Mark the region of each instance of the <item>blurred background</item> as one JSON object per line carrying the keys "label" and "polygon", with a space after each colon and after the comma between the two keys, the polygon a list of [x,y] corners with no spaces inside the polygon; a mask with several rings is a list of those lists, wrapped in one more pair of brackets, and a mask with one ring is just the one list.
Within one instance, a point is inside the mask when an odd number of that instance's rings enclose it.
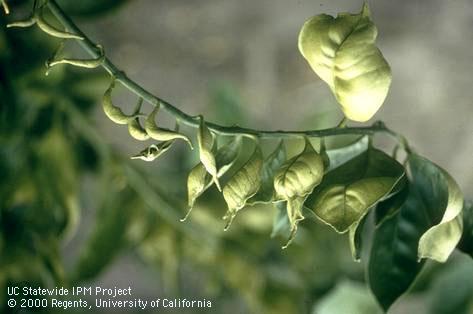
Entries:
{"label": "blurred background", "polygon": [[[153,163],[128,159],[150,144],[131,139],[126,128],[108,121],[101,108],[100,99],[110,81],[104,70],[87,70],[57,65],[46,78],[44,64],[60,42],[42,33],[36,28],[5,30],[5,24],[30,13],[31,2],[10,0],[11,16],[1,14],[0,49],[0,312],[7,313],[5,287],[16,284],[117,286],[132,287],[134,297],[150,300],[159,297],[212,300],[212,309],[173,309],[170,313],[258,313],[334,313],[338,314],[381,313],[364,283],[364,264],[352,261],[346,237],[311,219],[304,221],[295,242],[289,249],[282,251],[286,231],[272,228],[278,210],[258,205],[241,211],[229,232],[223,233],[224,201],[213,187],[204,195],[186,223],[178,222],[186,210],[186,181],[188,172],[197,162],[196,154],[180,143]],[[304,21],[317,13],[360,12],[362,1],[270,0],[202,0],[196,1],[146,0],[68,1],[58,1],[91,39],[103,45],[108,57],[132,78],[150,91],[190,114],[203,114],[208,120],[227,125],[237,124],[258,129],[316,129],[334,126],[343,116],[328,87],[314,74],[297,50],[297,35]],[[473,173],[470,166],[473,154],[472,64],[473,54],[473,2],[468,0],[448,1],[369,1],[373,19],[378,28],[378,45],[393,70],[393,84],[384,105],[375,117],[406,136],[415,149],[447,170],[458,181],[467,199],[473,195]],[[395,304],[390,313],[473,313],[473,261],[456,252],[445,266],[430,262],[410,293]],[[130,113],[136,99],[122,87],[114,96],[115,102]],[[77,45],[67,43],[66,55],[87,57]],[[173,120],[162,113],[159,118],[164,126],[173,126]],[[288,142],[289,153],[296,153],[300,143]],[[269,152],[275,143],[267,142],[264,151]],[[452,301],[441,302],[440,296]]]}

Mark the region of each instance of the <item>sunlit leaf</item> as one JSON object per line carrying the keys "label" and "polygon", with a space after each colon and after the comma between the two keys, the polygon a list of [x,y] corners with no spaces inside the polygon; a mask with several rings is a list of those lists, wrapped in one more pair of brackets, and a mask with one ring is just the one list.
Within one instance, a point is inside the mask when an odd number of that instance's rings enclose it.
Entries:
{"label": "sunlit leaf", "polygon": [[360,220],[368,211],[372,207],[388,195],[399,181],[404,179],[405,172],[403,167],[398,162],[381,151],[371,148],[362,154],[354,158],[330,172],[326,174],[322,183],[313,192],[309,197],[305,205],[315,213],[319,219],[333,227],[338,232],[343,233],[347,231],[349,227]]}
{"label": "sunlit leaf", "polygon": [[245,206],[249,198],[256,194],[260,187],[261,183],[261,171],[263,162],[263,158],[259,143],[255,143],[255,147],[254,151],[246,163],[235,174],[223,188],[223,195],[228,207],[228,210],[224,217],[227,221],[225,229],[228,229],[239,210]]}
{"label": "sunlit leaf", "polygon": [[306,137],[304,150],[299,154],[286,161],[276,172],[274,176],[274,188],[276,192],[276,199],[287,201],[287,212],[291,226],[291,234],[288,242],[285,247],[290,244],[296,233],[298,223],[305,218],[302,213],[303,205],[307,197],[312,191],[322,180],[324,173],[324,165],[322,156],[316,152]]}
{"label": "sunlit leaf", "polygon": [[266,158],[263,164],[261,175],[261,186],[257,194],[253,196],[249,201],[248,199],[248,204],[267,203],[272,201],[275,199],[275,195],[274,184],[273,184],[275,172],[279,169],[286,159],[286,152],[285,147],[282,141],[281,141],[274,151]]}
{"label": "sunlit leaf", "polygon": [[391,83],[391,71],[389,65],[375,44],[377,33],[376,27],[371,20],[368,6],[366,2],[360,14],[350,14],[346,13],[340,14],[335,18],[329,15],[323,14],[313,17],[305,23],[299,35],[299,50],[318,76],[329,85],[347,118],[361,122],[369,120],[383,104]]}

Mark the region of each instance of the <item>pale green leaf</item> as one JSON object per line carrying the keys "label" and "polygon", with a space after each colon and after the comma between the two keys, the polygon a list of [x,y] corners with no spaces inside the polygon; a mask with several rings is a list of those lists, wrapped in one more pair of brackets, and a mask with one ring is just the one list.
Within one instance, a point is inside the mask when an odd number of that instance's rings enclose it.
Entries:
{"label": "pale green leaf", "polygon": [[200,121],[197,139],[198,139],[199,154],[200,160],[203,165],[208,173],[210,174],[218,189],[221,190],[217,174],[217,167],[214,154],[215,147],[216,143],[213,135],[206,125],[202,116],[200,116]]}
{"label": "pale green leaf", "polygon": [[284,247],[287,247],[293,239],[297,231],[297,226],[300,221],[304,219],[302,212],[303,205],[307,197],[312,191],[322,180],[324,173],[324,166],[323,157],[315,151],[308,139],[306,137],[304,150],[299,154],[286,161],[276,172],[274,176],[274,188],[276,192],[276,199],[287,201],[287,210],[288,216],[291,226],[291,234],[287,243]]}
{"label": "pale green leaf", "polygon": [[253,196],[249,201],[248,199],[248,204],[267,203],[272,202],[275,198],[275,194],[273,182],[274,178],[275,172],[279,169],[286,159],[286,152],[285,147],[282,140],[277,147],[265,160],[263,164],[261,175],[261,186],[257,194]]}
{"label": "pale green leaf", "polygon": [[158,112],[160,107],[156,106],[153,110],[148,116],[145,121],[145,130],[149,137],[156,140],[161,141],[169,141],[179,139],[186,141],[190,148],[193,149],[193,145],[189,138],[185,135],[178,132],[179,131],[175,131],[165,128],[159,127],[156,123],[156,116]]}
{"label": "pale green leaf", "polygon": [[260,187],[261,183],[261,171],[263,162],[263,158],[259,143],[255,143],[255,147],[254,151],[248,160],[235,174],[223,188],[223,195],[228,207],[228,210],[224,217],[227,222],[224,230],[228,229],[232,222],[238,211],[243,208],[251,197],[256,194]]}
{"label": "pale green leaf", "polygon": [[400,180],[404,180],[405,176],[404,168],[398,162],[381,151],[371,148],[369,150],[345,163],[327,174],[321,184],[313,192],[309,197],[305,205],[315,213],[319,219],[331,226],[338,232],[342,233],[346,232],[351,225],[361,220],[366,213],[375,205],[380,201],[387,197]]}
{"label": "pale green leaf", "polygon": [[325,14],[318,15],[308,20],[303,26],[299,35],[299,50],[318,76],[329,85],[347,118],[356,121],[364,122],[370,119],[382,105],[388,92],[391,82],[391,71],[389,65],[375,44],[377,30],[370,18],[369,9],[366,2],[360,14],[350,14],[346,13],[340,14],[335,18]]}
{"label": "pale green leaf", "polygon": [[[188,211],[185,217],[180,221],[184,221],[189,215],[197,198],[207,190],[214,182],[202,163],[200,161],[189,173],[187,182],[188,194]],[[241,137],[236,137],[236,138],[218,149],[216,154],[215,161],[218,168],[217,175],[219,177],[223,176],[234,163],[237,158],[241,148]]]}
{"label": "pale green leaf", "polygon": [[316,152],[308,140],[306,139],[304,150],[299,154],[288,160],[278,169],[274,176],[274,187],[278,199],[284,200],[288,200],[295,197],[307,196],[321,181],[324,173],[322,156]]}

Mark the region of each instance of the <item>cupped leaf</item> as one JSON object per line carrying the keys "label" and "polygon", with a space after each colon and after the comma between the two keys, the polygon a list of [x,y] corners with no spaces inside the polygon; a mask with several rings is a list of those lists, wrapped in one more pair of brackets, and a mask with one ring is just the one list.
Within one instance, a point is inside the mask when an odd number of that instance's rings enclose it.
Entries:
{"label": "cupped leaf", "polygon": [[221,188],[218,178],[217,171],[217,167],[214,155],[215,145],[215,139],[213,135],[206,125],[202,116],[200,116],[200,121],[197,139],[198,139],[199,154],[200,160],[206,170],[211,176],[217,187],[220,192]]}
{"label": "cupped leaf", "polygon": [[458,243],[458,248],[465,253],[470,255],[473,259],[473,202],[468,201],[464,203],[463,216],[463,225],[464,225],[462,237],[459,244]]}
{"label": "cupped leaf", "polygon": [[275,172],[280,168],[286,159],[286,150],[283,141],[280,141],[279,145],[276,148],[265,160],[263,164],[261,175],[261,186],[259,190],[247,203],[251,205],[261,203],[267,203],[271,202],[275,200],[275,195],[274,184],[273,184]]}
{"label": "cupped leaf", "polygon": [[255,143],[255,147],[254,151],[246,163],[235,174],[223,188],[223,195],[228,207],[228,211],[223,218],[227,221],[225,228],[226,231],[230,226],[238,211],[243,208],[251,197],[257,193],[261,185],[261,173],[263,162],[263,158],[259,143]]}
{"label": "cupped leaf", "polygon": [[153,110],[148,116],[145,121],[145,129],[147,134],[153,139],[160,141],[168,141],[177,139],[181,139],[187,142],[191,149],[193,149],[192,143],[186,135],[182,134],[177,131],[173,131],[165,128],[158,127],[155,120],[157,114],[159,110],[159,106],[156,106]]}
{"label": "cupped leaf", "polygon": [[463,198],[462,193],[454,180],[447,172],[428,160],[415,154],[410,154],[408,161],[412,176],[424,203],[426,211],[426,215],[430,218],[431,224],[420,239],[419,243],[418,258],[429,258],[441,262],[445,262],[452,252],[460,240],[463,230],[462,210],[463,206]]}
{"label": "cupped leaf", "polygon": [[315,151],[308,139],[306,137],[304,150],[299,154],[288,160],[278,169],[274,176],[274,188],[277,200],[283,200],[287,202],[287,212],[291,226],[291,234],[287,244],[283,247],[287,247],[293,239],[297,231],[297,226],[300,221],[304,219],[302,212],[303,205],[307,197],[312,191],[322,180],[324,173],[324,164],[323,157]]}
{"label": "cupped leaf", "polygon": [[370,12],[366,2],[360,14],[350,14],[346,13],[340,14],[335,18],[325,14],[318,15],[308,20],[303,26],[299,35],[299,50],[318,76],[328,84],[341,106],[346,117],[352,120],[363,122],[369,120],[382,105],[387,95],[391,82],[391,69],[380,51],[375,45],[377,30],[370,18]]}
{"label": "cupped leaf", "polygon": [[337,232],[344,233],[354,224],[360,221],[369,210],[371,208],[390,194],[393,189],[400,181],[405,179],[405,172],[403,167],[395,160],[383,152],[374,148],[368,150],[326,174],[321,184],[312,193],[307,200],[305,206],[312,210],[316,215],[321,220],[334,228]]}
{"label": "cupped leaf", "polygon": [[[188,211],[185,217],[181,221],[185,221],[190,214],[195,202],[199,196],[203,194],[207,189],[211,187],[214,182],[211,175],[207,171],[202,163],[200,161],[189,173],[187,182],[188,194]],[[218,149],[216,155],[215,160],[217,168],[217,175],[219,178],[225,174],[236,161],[240,151],[242,142],[240,137],[235,137],[233,140]]]}

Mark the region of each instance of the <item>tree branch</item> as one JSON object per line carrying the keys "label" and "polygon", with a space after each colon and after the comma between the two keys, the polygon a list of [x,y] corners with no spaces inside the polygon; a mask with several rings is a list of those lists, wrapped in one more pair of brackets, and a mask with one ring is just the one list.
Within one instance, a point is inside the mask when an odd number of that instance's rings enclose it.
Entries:
{"label": "tree branch", "polygon": [[[372,126],[360,127],[337,127],[324,129],[300,131],[268,130],[259,130],[234,126],[222,126],[214,123],[206,122],[206,124],[215,134],[232,136],[238,135],[262,138],[297,138],[306,136],[311,137],[322,137],[349,134],[369,135],[379,132],[387,133],[399,140],[399,135],[390,130],[382,123],[376,122]],[[159,106],[174,117],[180,122],[191,127],[199,127],[199,120],[198,116],[192,116],[180,110],[168,102],[154,95],[131,79],[105,56],[101,66],[118,81],[129,90],[149,103],[155,106]],[[65,28],[73,34],[79,35],[84,40],[76,40],[92,58],[100,57],[96,44],[87,37],[58,5],[55,0],[49,0],[47,4],[52,13]]]}

